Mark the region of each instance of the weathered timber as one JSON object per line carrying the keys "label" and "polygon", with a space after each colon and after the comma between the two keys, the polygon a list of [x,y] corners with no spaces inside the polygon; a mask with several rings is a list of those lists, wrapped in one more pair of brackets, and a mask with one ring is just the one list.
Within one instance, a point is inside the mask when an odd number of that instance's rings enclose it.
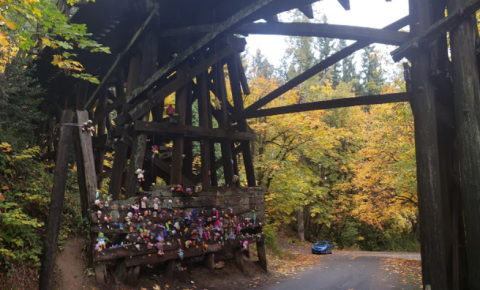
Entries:
{"label": "weathered timber", "polygon": [[77,171],[77,180],[79,188],[82,215],[83,219],[88,217],[88,209],[91,208],[87,198],[88,194],[86,183],[86,177],[85,166],[83,161],[83,157],[82,150],[80,144],[80,139],[79,135],[74,133],[73,135],[74,139],[75,155],[76,159]]}
{"label": "weathered timber", "polygon": [[[51,285],[52,279],[54,275],[55,259],[57,248],[58,235],[60,228],[61,216],[63,209],[63,203],[65,191],[68,169],[68,154],[73,138],[74,127],[62,125],[60,129],[59,145],[57,149],[57,153],[53,187],[52,192],[49,215],[46,231],[45,243],[41,268],[39,286],[39,290],[48,290],[52,288]],[[64,111],[60,124],[71,123],[74,121],[74,115],[73,111]]]}
{"label": "weathered timber", "polygon": [[[322,71],[333,65],[342,59],[371,44],[371,42],[363,41],[359,41],[337,52],[294,78],[248,107],[241,113],[233,115],[231,119],[233,121],[240,120],[244,114],[247,114],[257,110],[280,96],[295,87]],[[409,21],[409,17],[407,16],[383,28],[385,30],[397,30],[407,25]]]}
{"label": "weathered timber", "polygon": [[[135,173],[136,169],[142,169],[145,152],[145,147],[147,136],[140,132],[138,133],[134,133],[132,140],[131,147],[130,163],[128,167],[125,183],[126,196],[133,196],[137,188],[140,184]],[[130,62],[130,66],[128,74],[127,87],[127,93],[131,91],[138,86],[141,82],[140,78],[142,74],[143,67],[142,66],[142,57],[137,55],[132,58]],[[139,117],[148,121],[148,115],[144,115]]]}
{"label": "weathered timber", "polygon": [[[308,37],[323,37],[345,39],[392,45],[400,45],[412,38],[408,32],[392,31],[388,31],[381,29],[343,25],[339,25],[319,23],[296,23],[274,22],[265,22],[263,23],[248,23],[234,30],[233,32],[242,35],[256,34],[271,35],[282,35]],[[194,27],[189,27],[165,30],[160,33],[161,36],[184,35],[192,35],[200,33],[204,33],[216,29],[216,24],[202,25]]]}
{"label": "weathered timber", "polygon": [[350,10],[350,0],[338,0],[338,1],[345,10]]}
{"label": "weathered timber", "polygon": [[214,272],[214,253],[208,253],[210,254],[205,254],[204,259],[204,263],[206,268],[213,274]]}
{"label": "weathered timber", "polygon": [[239,247],[233,249],[235,260],[236,265],[239,269],[240,271],[245,272],[244,263],[244,258],[242,253],[242,249]]}
{"label": "weathered timber", "polygon": [[[431,81],[429,74],[430,57],[428,49],[420,49],[416,54],[411,67],[412,92],[411,105],[414,116],[417,169],[417,185],[421,244],[422,250],[423,286],[431,285],[432,289],[446,289],[446,274],[443,219],[442,212],[442,198],[441,193],[437,136],[434,85]],[[419,34],[425,31],[431,23],[430,17],[431,13],[428,1],[409,0],[412,33]]]}
{"label": "weathered timber", "polygon": [[100,284],[100,285],[108,283],[107,282],[107,272],[105,262],[95,262],[94,266],[96,282]]}
{"label": "weathered timber", "polygon": [[254,34],[277,35],[297,36],[308,37],[321,37],[346,39],[393,45],[401,45],[411,38],[410,34],[407,32],[395,31],[389,31],[381,29],[343,25],[339,25],[319,23],[303,23],[268,22],[264,23],[252,23],[246,24],[236,30],[235,32],[243,35]]}
{"label": "weathered timber", "polygon": [[172,259],[168,260],[167,260],[165,268],[165,278],[169,281],[173,281],[174,277],[174,273],[176,261],[176,257],[172,257]]}
{"label": "weathered timber", "polygon": [[173,59],[167,64],[161,68],[139,87],[126,96],[127,102],[132,102],[138,96],[152,88],[157,81],[159,79],[164,76],[190,57],[201,48],[218,36],[237,24],[263,7],[272,2],[277,0],[258,0],[253,3],[243,8],[229,17],[223,22],[217,25],[216,29],[212,31],[178,54],[178,56]]}
{"label": "weathered timber", "polygon": [[97,95],[103,87],[112,74],[116,69],[119,64],[120,64],[124,57],[131,48],[142,33],[148,25],[152,19],[158,12],[158,8],[156,5],[155,7],[147,18],[143,24],[137,31],[122,52],[118,55],[116,59],[100,83],[97,87],[94,92],[85,105],[85,110],[90,110],[92,107]]}
{"label": "weathered timber", "polygon": [[127,278],[126,280],[128,285],[133,287],[137,285],[139,282],[139,278],[140,266],[134,266],[127,269]]}
{"label": "weathered timber", "polygon": [[118,199],[120,197],[122,181],[123,177],[123,173],[125,169],[127,153],[128,151],[128,146],[122,141],[120,140],[115,143],[115,152],[110,183],[109,192],[114,200]]}
{"label": "weathered timber", "polygon": [[268,272],[267,263],[267,258],[266,254],[265,245],[264,241],[259,241],[261,242],[257,242],[257,252],[260,265],[265,272]]}
{"label": "weathered timber", "polygon": [[463,10],[465,16],[458,26],[450,30],[450,42],[451,48],[456,128],[456,137],[460,171],[461,191],[461,197],[463,205],[465,226],[468,279],[468,289],[480,289],[480,248],[476,246],[480,243],[480,210],[480,128],[478,106],[480,102],[480,89],[478,68],[476,63],[475,38],[478,33],[476,21],[474,12],[480,7],[480,1],[473,2],[462,0],[448,0],[448,12],[454,16]]}
{"label": "weathered timber", "polygon": [[298,8],[306,17],[310,19],[314,19],[314,16],[312,4],[308,4],[303,6],[298,7]]}
{"label": "weathered timber", "polygon": [[[177,78],[160,89],[149,98],[136,106],[130,110],[129,115],[130,119],[136,120],[156,106],[167,97],[167,96],[176,91],[192,79],[206,70],[214,63],[230,54],[234,51],[239,50],[239,48],[245,45],[245,39],[240,39],[220,50],[215,54],[194,66],[188,70],[188,74],[177,74]],[[117,125],[121,125],[129,119],[122,119],[117,117],[115,121]]]}
{"label": "weathered timber", "polygon": [[[207,79],[206,77],[207,71],[206,71],[197,77],[197,84],[199,91],[198,107],[199,117],[199,123],[200,127],[205,129],[209,129],[209,125],[211,121],[210,102],[210,93],[207,86]],[[202,184],[206,186],[211,184],[210,163],[211,160],[210,155],[210,140],[204,138],[201,143],[201,168]],[[200,56],[200,61],[204,60],[203,59],[203,55]]]}
{"label": "weathered timber", "polygon": [[237,132],[216,128],[207,128],[175,124],[171,124],[164,122],[161,123],[157,122],[135,121],[134,130],[141,132],[151,132],[161,136],[182,135],[186,135],[185,138],[193,140],[200,140],[204,138],[210,139],[216,141],[244,140],[253,141],[256,139],[255,134],[244,132]]}
{"label": "weathered timber", "polygon": [[239,54],[234,54],[235,59],[239,76],[241,85],[243,92],[245,95],[249,95],[250,93],[250,89],[248,83],[248,82],[245,71],[243,66],[242,61]]}
{"label": "weathered timber", "polygon": [[[98,175],[99,174],[103,173],[105,156],[106,149],[104,141],[102,145],[98,146],[93,146],[93,139],[92,141],[92,147],[96,147],[95,154],[95,169]],[[106,127],[106,118],[104,118],[98,122],[97,131],[97,135],[96,139],[107,140]],[[96,111],[100,112],[104,112],[105,108],[108,103],[107,89],[103,94],[99,100],[98,105]],[[101,190],[103,181],[102,183],[103,178],[97,178],[97,188]]]}
{"label": "weathered timber", "polygon": [[[241,84],[240,79],[238,66],[240,65],[243,71],[243,66],[238,62],[239,56],[237,55],[232,55],[227,62],[229,73],[232,96],[234,103],[234,113],[241,113],[244,108],[243,97],[240,85]],[[243,154],[243,157],[248,186],[256,186],[254,166],[251,152],[250,143],[247,141],[242,141],[241,146]],[[247,126],[246,119],[238,120],[238,125],[240,130],[247,133]],[[233,154],[232,158],[233,157],[236,163],[236,154]],[[238,175],[238,172],[234,174]]]}
{"label": "weathered timber", "polygon": [[[96,174],[94,156],[93,152],[92,139],[91,135],[87,131],[82,131],[82,127],[78,127],[77,131],[80,143],[81,152],[83,163],[86,188],[86,194],[87,200],[89,204],[93,204],[95,197],[97,186]],[[88,111],[76,111],[77,118],[77,122],[82,124],[88,120]]]}
{"label": "weathered timber", "polygon": [[411,93],[392,93],[390,94],[381,95],[363,96],[323,101],[292,105],[280,107],[259,110],[248,113],[242,116],[247,119],[284,114],[317,110],[321,110],[337,108],[356,106],[372,105],[379,104],[401,102],[406,102],[411,100]]}
{"label": "weathered timber", "polygon": [[474,15],[477,10],[480,9],[480,0],[473,1],[462,1],[461,4],[463,6],[458,5],[452,13],[449,12],[449,16],[437,22],[421,33],[402,45],[390,53],[394,61],[398,61],[407,55],[408,51],[419,46],[424,44],[426,45],[437,38],[441,33],[446,34],[447,31],[450,31],[472,15]]}

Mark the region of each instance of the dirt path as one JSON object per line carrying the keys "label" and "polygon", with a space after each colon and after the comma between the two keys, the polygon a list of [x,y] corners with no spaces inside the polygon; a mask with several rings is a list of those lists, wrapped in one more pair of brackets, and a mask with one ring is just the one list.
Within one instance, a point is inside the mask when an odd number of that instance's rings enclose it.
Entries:
{"label": "dirt path", "polygon": [[79,238],[66,241],[64,250],[58,255],[56,261],[57,267],[57,271],[60,275],[58,280],[61,285],[58,289],[66,290],[70,290],[83,289],[82,287],[84,284],[84,276],[85,262],[82,258],[82,248],[85,242],[84,239]]}

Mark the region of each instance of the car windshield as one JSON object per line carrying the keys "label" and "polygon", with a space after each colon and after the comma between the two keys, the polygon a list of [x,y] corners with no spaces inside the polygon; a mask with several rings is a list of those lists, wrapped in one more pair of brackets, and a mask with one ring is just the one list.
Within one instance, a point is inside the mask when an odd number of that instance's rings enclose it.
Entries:
{"label": "car windshield", "polygon": [[319,241],[314,244],[316,245],[318,245],[322,246],[327,245],[327,242],[325,241]]}

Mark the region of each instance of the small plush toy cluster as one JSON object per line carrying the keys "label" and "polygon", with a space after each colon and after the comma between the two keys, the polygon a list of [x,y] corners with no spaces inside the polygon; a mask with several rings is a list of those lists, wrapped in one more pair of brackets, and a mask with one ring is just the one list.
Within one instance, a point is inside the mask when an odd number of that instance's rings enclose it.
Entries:
{"label": "small plush toy cluster", "polygon": [[[110,243],[104,236],[104,232],[99,232],[95,249],[100,252],[107,248],[134,247],[138,250],[146,249],[151,250],[155,249],[158,255],[164,255],[164,246],[174,246],[178,251],[179,258],[183,259],[183,250],[191,247],[207,249],[209,245],[216,244],[220,248],[226,244],[239,243],[243,250],[248,250],[248,241],[243,239],[258,235],[261,230],[262,222],[257,223],[255,211],[249,215],[243,214],[236,215],[231,207],[225,208],[195,208],[183,209],[179,206],[182,198],[169,197],[165,198],[141,196],[132,204],[121,205],[114,201],[107,207],[108,197],[102,201],[98,199],[94,202],[97,208],[96,220],[100,231],[115,233],[125,233],[124,239],[116,244]],[[194,188],[184,188],[180,185],[171,186],[171,192],[182,193],[182,196],[192,195],[201,191],[201,185]],[[177,200],[174,206],[172,198]]]}

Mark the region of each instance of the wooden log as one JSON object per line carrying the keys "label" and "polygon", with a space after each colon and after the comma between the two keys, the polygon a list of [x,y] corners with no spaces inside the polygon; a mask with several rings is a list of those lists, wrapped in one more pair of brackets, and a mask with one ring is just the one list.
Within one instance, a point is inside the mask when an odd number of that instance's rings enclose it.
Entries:
{"label": "wooden log", "polygon": [[306,17],[310,19],[314,19],[313,9],[312,4],[308,4],[297,8],[306,16]]}
{"label": "wooden log", "polygon": [[[238,73],[239,56],[236,55],[229,58],[227,62],[229,73],[232,96],[234,103],[234,107],[233,109],[234,113],[241,113],[244,109],[243,97],[240,85],[241,83],[241,79]],[[247,142],[243,141],[241,144],[242,152],[247,180],[249,186],[255,186],[256,183],[255,178],[255,173],[251,151],[250,144],[247,140]],[[246,119],[238,120],[238,125],[240,130],[247,133],[247,126]],[[236,155],[232,156],[236,162]],[[236,175],[238,175],[237,171]]]}
{"label": "wooden log", "polygon": [[242,251],[243,250],[239,247],[235,248],[234,248],[233,252],[234,252],[235,261],[236,265],[239,269],[241,271],[244,273],[245,273],[244,259]]}
{"label": "wooden log", "polygon": [[[134,195],[138,186],[140,186],[135,171],[143,168],[143,164],[145,149],[146,135],[142,133],[137,133],[133,135],[131,146],[130,162],[126,176],[125,184],[126,196],[129,197]],[[126,89],[127,94],[132,91],[141,83],[142,59],[140,55],[135,55],[130,61],[130,66],[128,72],[127,84]],[[147,120],[148,116],[144,115],[139,117]]]}
{"label": "wooden log", "polygon": [[[243,113],[232,116],[231,120],[235,121],[241,119],[244,114],[248,114],[262,107],[298,85],[322,71],[333,65],[344,58],[365,47],[371,44],[371,42],[365,41],[359,41],[337,52],[294,78],[248,107]],[[382,29],[389,30],[397,30],[407,25],[408,25],[409,17],[405,17],[387,26]]]}
{"label": "wooden log", "polygon": [[345,10],[350,10],[350,3],[349,1],[351,0],[338,0],[338,1]]}
{"label": "wooden log", "polygon": [[175,259],[170,259],[172,260],[167,260],[165,264],[165,278],[169,281],[173,281],[174,277],[175,261]]}
{"label": "wooden log", "polygon": [[[197,86],[199,90],[198,106],[199,118],[199,124],[201,128],[208,129],[210,128],[209,124],[211,123],[210,98],[210,93],[207,86],[207,80],[206,76],[207,72],[206,71],[197,77]],[[201,142],[201,167],[202,185],[211,185],[211,163],[210,140],[204,138]],[[200,61],[204,60],[203,59],[203,55],[200,55]]]}
{"label": "wooden log", "polygon": [[[428,50],[422,49],[417,53],[411,69],[412,89],[411,107],[414,115],[417,170],[417,184],[421,242],[422,252],[422,262],[423,286],[432,285],[432,289],[447,289],[445,257],[444,234],[442,216],[442,198],[441,194],[437,137],[434,86],[430,79],[429,71],[430,59]],[[424,32],[431,25],[429,6],[428,1],[414,0],[409,0],[410,10],[412,33],[417,34]]]}
{"label": "wooden log", "polygon": [[439,35],[444,34],[448,31],[450,31],[470,17],[480,8],[480,1],[463,1],[453,10],[443,19],[431,25],[421,33],[391,52],[392,58],[397,62],[407,55],[408,51],[413,48],[417,48],[423,44],[427,44],[436,39]]}
{"label": "wooden log", "polygon": [[480,1],[447,0],[449,15],[459,13],[463,10],[466,17],[458,26],[450,30],[450,39],[452,62],[452,69],[456,125],[456,136],[458,151],[462,204],[463,202],[466,239],[466,245],[468,277],[468,289],[480,289],[480,249],[476,246],[480,241],[480,226],[478,222],[480,218],[480,146],[480,130],[478,106],[480,99],[480,89],[478,68],[476,62],[475,37],[478,33],[475,16],[470,14],[476,11],[480,6]]}
{"label": "wooden log", "polygon": [[267,263],[267,259],[265,247],[265,242],[263,241],[259,242],[257,242],[257,252],[260,265],[263,270],[268,273]]}
{"label": "wooden log", "polygon": [[[233,41],[233,43],[222,49],[210,57],[199,63],[188,70],[188,74],[185,73],[181,74],[177,73],[176,79],[158,90],[151,97],[135,106],[130,110],[128,115],[123,118],[117,117],[115,121],[117,125],[122,125],[130,118],[134,120],[138,119],[156,106],[172,93],[178,90],[193,78],[202,73],[218,60],[223,58],[242,47],[246,43],[244,39],[240,39]],[[114,109],[112,106],[110,110]]]}
{"label": "wooden log", "polygon": [[[57,152],[56,162],[50,208],[45,240],[44,251],[41,268],[39,286],[39,290],[48,290],[52,288],[51,284],[54,273],[56,251],[61,219],[61,215],[63,210],[63,203],[68,171],[68,154],[73,138],[74,126],[60,126],[60,134]],[[61,124],[68,123],[72,123],[74,120],[74,113],[71,111],[64,111],[61,120]]]}
{"label": "wooden log", "polygon": [[122,52],[118,55],[116,59],[105,75],[100,83],[94,92],[85,105],[85,110],[90,110],[92,107],[97,95],[103,87],[112,74],[128,52],[145,29],[156,14],[158,14],[158,6],[155,5],[155,7],[147,18],[143,24],[137,31]]}
{"label": "wooden log", "polygon": [[239,77],[240,77],[240,81],[242,88],[243,92],[245,95],[249,95],[250,93],[250,89],[248,83],[247,76],[246,78],[245,70],[243,66],[242,61],[240,57],[240,54],[233,54],[235,58],[237,68]]}
{"label": "wooden log", "polygon": [[80,200],[81,204],[82,218],[89,218],[88,214],[90,206],[88,199],[88,194],[86,178],[86,174],[85,167],[83,159],[82,149],[80,145],[80,139],[79,135],[74,133],[73,135],[74,139],[75,155],[76,159],[77,171],[77,183],[78,181]]}
{"label": "wooden log", "polygon": [[236,30],[236,33],[244,35],[254,34],[273,35],[282,35],[302,37],[320,37],[345,39],[392,45],[400,45],[412,38],[408,32],[392,31],[381,29],[343,25],[339,25],[319,23],[303,23],[265,22],[263,23],[252,23],[246,24]]}
{"label": "wooden log", "polygon": [[105,262],[101,261],[99,262],[95,262],[94,266],[95,274],[95,278],[97,283],[101,285],[107,283],[107,274]]}
{"label": "wooden log", "polygon": [[135,121],[134,130],[138,132],[150,132],[162,136],[183,135],[186,139],[199,140],[205,138],[217,141],[230,141],[243,140],[254,141],[256,138],[253,133],[227,131],[229,130],[215,128],[215,129],[175,124],[153,122],[139,121]]}
{"label": "wooden log", "polygon": [[138,286],[139,280],[140,266],[132,266],[134,267],[129,267],[127,271],[127,284],[130,286],[135,287],[137,284]]}
{"label": "wooden log", "polygon": [[126,161],[127,157],[128,147],[123,141],[120,140],[115,143],[115,151],[110,182],[109,192],[112,196],[112,199],[116,200],[120,197],[122,181],[123,177],[123,172],[125,171]]}
{"label": "wooden log", "polygon": [[212,142],[210,144],[210,170],[211,186],[218,186],[218,180],[216,163],[215,144],[216,143]]}
{"label": "wooden log", "polygon": [[205,266],[209,271],[212,274],[214,274],[214,267],[215,263],[214,259],[215,255],[214,253],[207,253],[209,254],[205,254],[204,259]]}
{"label": "wooden log", "polygon": [[348,98],[344,98],[332,100],[312,102],[310,103],[298,104],[280,107],[264,109],[245,113],[242,117],[247,119],[286,114],[309,111],[348,107],[355,106],[360,106],[390,103],[411,101],[411,93],[391,93],[391,94],[363,96]]}
{"label": "wooden log", "polygon": [[[84,168],[84,173],[86,185],[87,200],[90,205],[94,203],[97,186],[96,174],[95,165],[91,135],[87,131],[82,131],[82,127],[78,127],[77,133],[80,141],[80,145]],[[77,122],[82,124],[88,120],[88,111],[76,111],[77,118]]]}
{"label": "wooden log", "polygon": [[275,0],[258,0],[245,7],[229,17],[224,21],[218,25],[216,29],[212,31],[193,44],[181,51],[176,58],[173,59],[167,64],[161,68],[146,81],[134,91],[130,94],[127,95],[127,102],[131,102],[137,98],[138,96],[152,88],[157,81],[178,66],[178,65],[186,60],[208,43],[227,30],[236,25],[240,22],[268,4]]}
{"label": "wooden log", "polygon": [[[105,156],[106,149],[105,147],[105,143],[103,143],[103,146],[96,146],[95,157],[95,169],[98,174],[103,173]],[[106,118],[104,118],[98,122],[97,131],[97,139],[101,137],[106,141],[107,137],[106,130]],[[108,96],[106,90],[99,100],[98,105],[96,109],[101,114],[105,109],[108,103]],[[102,188],[103,182],[102,183],[103,178],[97,178],[97,188],[100,189]],[[92,146],[93,148],[93,143]]]}

